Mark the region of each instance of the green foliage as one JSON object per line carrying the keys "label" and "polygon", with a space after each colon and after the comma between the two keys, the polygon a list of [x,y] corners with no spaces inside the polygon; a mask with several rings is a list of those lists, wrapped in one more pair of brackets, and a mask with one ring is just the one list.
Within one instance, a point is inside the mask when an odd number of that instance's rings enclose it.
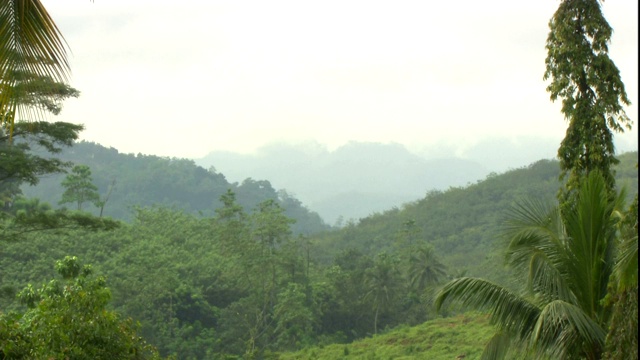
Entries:
{"label": "green foliage", "polygon": [[[557,195],[559,167],[558,161],[542,160],[525,167],[508,171],[462,188],[451,188],[446,191],[431,191],[422,199],[350,223],[340,230],[313,235],[316,258],[323,263],[330,263],[336,254],[350,247],[368,255],[374,255],[381,251],[406,251],[408,247],[397,247],[408,220],[415,220],[413,244],[431,244],[443,265],[453,274],[466,270],[467,276],[482,277],[509,286],[513,279],[504,270],[502,252],[507,244],[500,235],[506,209],[523,199],[534,198],[551,203]],[[637,151],[619,155],[621,163],[615,166],[617,183],[627,186],[627,200],[631,200],[638,190],[638,173],[636,167]]]}
{"label": "green foliage", "polygon": [[615,360],[638,359],[638,288],[636,282],[636,286],[627,288],[616,293],[614,299],[614,306],[612,318],[609,327],[609,333],[607,334],[605,351],[603,358],[609,360]]}
{"label": "green foliage", "polygon": [[[505,209],[519,199],[529,196],[535,196],[552,200],[557,190],[558,162],[543,160],[524,168],[516,169],[463,188],[451,188],[446,191],[429,191],[424,198],[380,214],[375,214],[352,223],[339,230],[314,236],[317,257],[324,262],[330,262],[335,255],[349,246],[368,255],[374,255],[382,251],[400,251],[407,265],[413,249],[430,244],[439,256],[440,262],[452,272],[467,270],[470,275],[486,277],[504,281],[506,277],[501,265],[503,261],[499,257],[498,250],[502,244],[498,239],[499,227]],[[412,219],[414,223],[409,230],[406,223]]]}
{"label": "green foliage", "polygon": [[58,204],[73,203],[77,203],[77,210],[82,210],[82,205],[86,202],[91,202],[98,208],[100,204],[100,196],[97,191],[97,187],[92,183],[91,171],[89,167],[85,165],[77,165],[72,168],[72,173],[66,176],[61,185],[65,190],[62,195],[62,199]]}
{"label": "green foliage", "polygon": [[21,196],[22,192],[19,186],[24,183],[34,185],[40,181],[40,177],[49,174],[63,172],[71,164],[56,157],[37,155],[43,151],[52,154],[60,153],[63,147],[71,145],[83,128],[82,126],[61,122],[50,123],[46,122],[34,122],[30,123],[16,122],[11,140],[9,134],[2,132],[0,143],[0,240],[15,240],[21,238],[26,234],[38,231],[57,231],[82,227],[93,229],[111,229],[117,226],[117,222],[107,219],[96,219],[86,214],[52,209],[48,204],[41,202],[37,199],[27,199]]}
{"label": "green foliage", "polygon": [[[411,286],[411,263],[418,264],[422,247],[436,262],[424,261],[425,269],[433,264],[433,281],[463,274],[467,268],[473,274],[495,272],[501,280],[506,277],[494,248],[502,244],[494,236],[504,209],[516,199],[532,194],[551,201],[557,188],[558,163],[544,161],[523,169],[514,170],[467,187],[431,193],[423,199],[399,209],[376,215],[338,231],[320,236],[300,237],[292,233],[290,220],[277,201],[268,200],[246,212],[233,191],[224,191],[212,219],[164,206],[135,208],[133,220],[107,232],[93,232],[79,228],[60,233],[53,231],[23,233],[23,242],[3,242],[0,266],[0,308],[7,311],[23,309],[13,300],[21,284],[46,282],[52,261],[72,253],[93,264],[96,271],[108,277],[113,296],[109,306],[123,316],[138,319],[141,323],[137,334],[156,346],[161,355],[189,359],[220,358],[277,358],[277,352],[335,343],[342,344],[333,358],[341,358],[347,345],[350,358],[374,356],[381,358],[421,357],[423,351],[438,349],[440,356],[465,353],[470,358],[478,357],[491,332],[467,333],[461,325],[453,327],[457,335],[440,330],[416,343],[403,340],[394,340],[399,352],[393,352],[382,343],[363,352],[348,342],[378,333],[388,334],[392,328],[412,325],[421,324],[436,316],[431,304],[435,285]],[[21,208],[28,212],[36,208],[53,211],[41,202],[25,202]],[[454,345],[453,340],[476,343],[470,351]],[[320,348],[311,348],[303,358],[323,354]],[[391,284],[370,293],[376,283],[384,284],[386,274]],[[327,242],[331,235],[350,243],[346,244]],[[446,264],[449,274],[442,274],[438,264]],[[386,249],[387,256],[377,257],[380,248]],[[495,252],[487,257],[487,248]]]}
{"label": "green foliage", "polygon": [[619,228],[620,234],[616,264],[614,270],[618,289],[623,290],[629,287],[637,286],[638,280],[638,194],[636,193],[634,200],[629,208],[625,213],[621,214],[621,219]]}
{"label": "green foliage", "polygon": [[608,45],[613,31],[602,14],[599,0],[563,0],[549,23],[550,32],[547,39],[546,47],[548,54],[546,60],[545,80],[550,78],[551,82],[547,89],[553,102],[559,97],[562,99],[562,112],[570,124],[558,151],[563,176],[569,174],[566,187],[561,194],[561,202],[570,201],[569,197],[575,195],[581,178],[593,170],[598,170],[603,174],[610,190],[614,189],[614,175],[610,168],[619,161],[615,158],[612,131],[621,132],[631,129],[631,121],[624,111],[624,106],[630,104],[618,69],[608,55]]}
{"label": "green foliage", "polygon": [[283,360],[313,359],[322,360],[347,359],[399,359],[410,360],[427,359],[440,360],[460,358],[469,359],[479,359],[484,345],[488,340],[493,330],[486,315],[466,314],[454,317],[431,320],[415,327],[400,327],[373,337],[364,339],[348,344],[335,344],[318,347],[310,347],[296,352],[280,353],[278,359]]}
{"label": "green foliage", "polygon": [[81,94],[78,90],[65,83],[54,81],[52,77],[35,75],[31,73],[22,71],[12,73],[16,82],[13,89],[15,100],[19,105],[42,110],[58,115],[62,109],[62,102],[71,97],[76,98]]}
{"label": "green foliage", "polygon": [[[12,136],[5,128],[0,129],[0,178],[1,190],[5,194],[4,207],[12,196],[22,194],[17,187],[25,183],[33,186],[38,183],[42,175],[63,172],[71,163],[49,156],[44,157],[34,154],[39,150],[44,150],[53,154],[59,153],[64,146],[70,146],[77,137],[84,126],[61,122],[50,123],[46,122],[15,122]],[[9,186],[14,186],[8,194]]]}
{"label": "green foliage", "polygon": [[[99,194],[107,194],[111,188],[108,208],[104,209],[104,215],[129,222],[136,216],[132,208],[159,205],[182,210],[205,217],[215,215],[215,212],[222,204],[217,200],[229,190],[235,193],[237,203],[247,212],[253,211],[259,203],[271,199],[284,208],[287,216],[297,221],[292,227],[293,233],[307,235],[330,229],[316,213],[310,211],[299,201],[284,191],[276,191],[268,181],[248,179],[241,183],[229,183],[223,175],[198,166],[191,160],[139,154],[123,154],[112,148],[107,148],[94,143],[80,142],[61,152],[60,157],[66,161],[89,166]],[[60,184],[65,176],[59,175],[43,179],[37,186],[22,188],[25,194],[55,204],[59,201],[64,190]],[[99,215],[99,209],[85,209],[95,215]],[[118,186],[113,189],[114,178]]]}
{"label": "green foliage", "polygon": [[24,112],[33,111],[34,105],[41,106],[47,110],[56,112],[55,94],[60,92],[59,83],[66,81],[69,71],[65,43],[61,33],[44,7],[39,0],[23,0],[21,1],[5,1],[0,4],[0,22],[4,26],[0,27],[0,120],[2,127],[7,126],[9,136],[11,136],[16,118],[16,111],[20,110]]}
{"label": "green foliage", "polygon": [[603,359],[638,359],[638,246],[637,242],[638,236],[638,198],[637,193],[632,204],[622,219],[620,232],[621,236],[614,275],[609,288],[610,296],[607,300],[612,304],[612,315],[606,340],[606,349]]}
{"label": "green foliage", "polygon": [[10,210],[0,214],[0,240],[13,241],[24,239],[28,234],[36,232],[50,232],[59,233],[80,228],[93,231],[104,230],[111,230],[119,226],[120,223],[111,219],[103,218],[97,218],[91,215],[81,212],[63,210],[53,210],[50,205],[46,203],[42,203],[37,199],[28,199],[20,197],[16,198]]}
{"label": "green foliage", "polygon": [[304,287],[299,284],[293,283],[289,283],[278,295],[278,300],[277,304],[274,308],[274,315],[276,323],[274,332],[278,342],[277,349],[288,350],[294,350],[299,348],[304,344],[308,343],[313,336],[313,327],[315,320],[313,312],[307,305],[307,298]]}
{"label": "green foliage", "polygon": [[365,286],[366,288],[365,299],[370,299],[373,305],[375,314],[374,321],[374,334],[377,334],[378,328],[378,317],[381,311],[385,311],[394,301],[401,283],[400,278],[400,273],[397,267],[397,261],[383,252],[377,258],[372,268],[367,269],[365,273]]}
{"label": "green foliage", "polygon": [[430,286],[440,283],[446,274],[444,265],[436,258],[434,249],[430,246],[423,246],[418,248],[417,248],[410,258],[409,265],[409,278],[411,287],[419,292]]}
{"label": "green foliage", "polygon": [[76,257],[66,257],[56,263],[56,270],[63,277],[63,281],[53,280],[36,289],[30,285],[18,294],[19,299],[29,307],[25,313],[1,314],[0,319],[0,352],[3,358],[18,359],[141,359],[159,359],[159,355],[136,334],[136,326],[130,319],[122,321],[116,313],[105,308],[111,296],[104,277],[93,277],[91,267],[81,265]]}
{"label": "green foliage", "polygon": [[[44,44],[28,44],[40,36],[57,38],[57,31],[47,34],[51,29],[46,28],[52,25],[44,21],[40,23],[40,33],[23,42],[11,43],[10,38],[16,36],[20,37],[20,31],[13,33],[9,30],[11,26],[19,26],[22,20],[11,17],[23,11],[28,13],[41,6],[28,2],[19,6],[14,2],[8,2],[0,8],[0,18],[4,18],[8,24],[0,33],[0,63],[2,63],[0,82],[0,175],[0,205],[5,209],[21,192],[19,186],[25,183],[32,185],[38,184],[41,175],[63,172],[71,164],[54,157],[36,155],[40,149],[53,154],[58,154],[63,146],[70,146],[77,138],[84,126],[60,122],[51,123],[42,121],[29,122],[23,121],[14,121],[17,108],[34,108],[57,114],[61,111],[61,102],[69,97],[77,97],[80,93],[66,84],[57,82],[46,71],[48,65],[55,65],[55,61],[44,65],[45,56],[36,60],[32,59],[27,64],[21,63],[28,60],[20,56],[14,57],[13,51],[19,50],[11,47],[32,46],[38,47]],[[37,15],[48,17],[45,12],[36,11]],[[51,48],[48,52],[48,56],[54,55]],[[25,32],[35,31],[37,27]]]}
{"label": "green foliage", "polygon": [[[615,264],[614,250],[616,242],[618,220],[614,211],[620,204],[611,201],[604,178],[595,170],[581,184],[576,205],[569,211],[559,211],[559,205],[548,210],[538,202],[529,202],[513,207],[506,231],[511,240],[507,250],[507,262],[514,268],[524,268],[527,272],[527,294],[523,296],[504,287],[482,279],[468,278],[457,279],[445,285],[438,295],[436,304],[439,308],[448,299],[457,299],[467,306],[488,310],[500,331],[495,338],[499,349],[512,342],[539,356],[549,356],[553,358],[571,358],[575,356],[598,359],[602,354],[607,327],[611,312],[605,301],[608,292],[607,287]],[[487,348],[487,355],[496,350],[496,343],[490,342]]]}

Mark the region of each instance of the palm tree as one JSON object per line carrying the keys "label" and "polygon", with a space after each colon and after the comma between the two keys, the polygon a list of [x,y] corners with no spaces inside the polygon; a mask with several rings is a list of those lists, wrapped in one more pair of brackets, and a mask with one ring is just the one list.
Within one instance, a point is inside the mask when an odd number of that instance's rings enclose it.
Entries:
{"label": "palm tree", "polygon": [[594,170],[587,178],[583,179],[575,205],[561,212],[558,205],[550,209],[539,202],[528,201],[511,209],[506,231],[511,240],[507,250],[507,263],[516,268],[524,269],[528,272],[526,293],[521,294],[486,280],[466,277],[453,280],[441,289],[436,298],[436,308],[440,309],[447,300],[460,300],[463,305],[488,310],[498,330],[485,349],[483,358],[502,358],[510,348],[520,349],[530,356],[563,359],[583,358],[590,359],[599,359],[602,353],[611,311],[604,301],[607,294],[607,287],[614,268],[615,260],[614,251],[618,236],[616,210],[620,204],[623,196],[613,199],[609,196],[604,177]]}
{"label": "palm tree", "polygon": [[[16,117],[16,112],[33,112],[33,105],[20,100],[24,89],[21,89],[25,82],[34,79],[43,79],[50,84],[66,82],[69,74],[69,67],[66,50],[66,44],[60,31],[44,7],[39,0],[5,0],[0,3],[0,123],[8,127],[11,135]],[[37,106],[35,111],[39,113]]]}
{"label": "palm tree", "polygon": [[431,246],[423,246],[416,249],[415,253],[411,255],[410,261],[409,276],[410,283],[413,288],[419,291],[423,290],[428,286],[437,284],[446,276],[445,267],[435,256],[435,252]]}
{"label": "palm tree", "polygon": [[365,294],[365,299],[372,299],[374,310],[374,334],[377,334],[378,322],[380,311],[385,309],[388,305],[392,303],[393,298],[396,293],[400,283],[399,278],[399,273],[395,263],[387,254],[383,253],[379,255],[375,264],[372,268],[368,269],[365,275],[365,283],[367,290]]}

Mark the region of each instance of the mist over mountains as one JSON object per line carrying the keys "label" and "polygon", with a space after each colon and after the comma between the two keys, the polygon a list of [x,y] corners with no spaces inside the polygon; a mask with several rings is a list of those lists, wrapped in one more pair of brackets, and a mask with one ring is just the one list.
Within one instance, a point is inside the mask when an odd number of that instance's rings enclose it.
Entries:
{"label": "mist over mountains", "polygon": [[502,172],[512,168],[525,166],[537,160],[554,158],[558,142],[554,139],[489,139],[457,152],[445,145],[430,148],[414,153],[398,143],[351,142],[331,151],[317,143],[310,142],[298,144],[276,143],[262,147],[254,154],[241,154],[229,152],[215,151],[199,159],[194,159],[195,163],[206,168],[214,168],[231,182],[240,182],[247,178],[258,180],[267,179],[275,189],[285,189],[322,217],[329,224],[338,224],[349,219],[357,219],[424,197],[429,190],[444,190],[450,187],[464,186],[485,178],[490,172]]}

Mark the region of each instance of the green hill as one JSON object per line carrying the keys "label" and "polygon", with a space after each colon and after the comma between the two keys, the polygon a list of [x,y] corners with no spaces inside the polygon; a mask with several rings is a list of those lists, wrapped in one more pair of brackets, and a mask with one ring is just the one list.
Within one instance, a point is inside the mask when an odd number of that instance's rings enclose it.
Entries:
{"label": "green hill", "polygon": [[[384,359],[393,358],[453,358],[463,354],[470,358],[477,357],[491,331],[482,317],[437,320],[431,300],[438,284],[464,272],[506,283],[511,277],[502,265],[500,223],[505,209],[519,199],[532,196],[553,201],[558,187],[558,162],[544,160],[503,174],[493,174],[473,185],[428,193],[423,199],[347,224],[344,228],[306,237],[297,237],[290,232],[289,223],[277,207],[265,206],[251,213],[241,213],[241,207],[217,205],[220,210],[213,218],[184,210],[159,205],[133,210],[132,220],[109,232],[70,231],[65,233],[41,232],[26,234],[24,241],[0,243],[0,310],[20,309],[14,294],[28,283],[37,285],[52,277],[54,261],[68,255],[78,256],[84,263],[93,264],[96,274],[104,274],[113,295],[113,309],[140,322],[140,334],[164,355],[176,354],[178,359],[239,358],[248,353],[257,358],[280,354],[283,359],[324,358]],[[122,172],[123,180],[153,189],[157,176],[164,174],[173,181],[160,181],[167,191],[176,185],[176,193],[167,193],[167,198],[179,195],[177,184],[195,184],[193,176],[180,176],[194,170],[187,161],[128,155],[124,164],[95,166],[97,178],[107,170],[126,166],[145,170]],[[429,284],[420,287],[410,282],[409,252],[421,245],[431,245],[435,253],[428,266],[441,262],[447,267]],[[620,155],[621,163],[618,167],[619,184],[629,183],[629,196],[637,193],[637,152]],[[262,194],[268,183],[250,180],[238,186]],[[203,184],[223,177],[212,174],[202,176]],[[251,192],[238,193],[237,202],[246,201]],[[90,159],[92,153],[75,154]],[[367,337],[371,339],[345,345]],[[158,194],[148,188],[146,194]],[[305,348],[300,353],[287,353]]]}
{"label": "green hill", "polygon": [[461,359],[470,360],[479,359],[486,343],[492,335],[493,330],[486,315],[481,315],[469,313],[452,317],[432,320],[413,327],[400,327],[392,330],[387,333],[353,342],[349,344],[334,344],[310,347],[297,352],[277,354],[271,358],[282,360],[304,360],[373,359],[416,360],[420,359],[441,360]]}
{"label": "green hill", "polygon": [[[538,198],[552,203],[560,186],[558,179],[559,165],[557,161],[541,160],[528,166],[498,174],[492,173],[485,179],[464,187],[453,187],[445,191],[431,191],[422,199],[349,223],[338,231],[327,232],[313,237],[319,261],[329,262],[342,250],[355,249],[371,256],[384,251],[391,252],[396,251],[399,238],[409,229],[412,233],[415,241],[431,244],[451,272],[466,270],[468,275],[491,278],[497,281],[504,280],[505,276],[500,252],[502,241],[499,235],[501,223],[505,210],[519,200],[526,198]],[[619,155],[620,163],[616,167],[618,185],[626,187],[629,201],[638,191],[637,151]],[[411,229],[406,228],[407,222],[412,222]]]}
{"label": "green hill", "polygon": [[[79,142],[57,155],[62,160],[89,166],[92,172],[93,179],[101,194],[106,195],[110,186],[116,183],[104,210],[104,215],[127,221],[133,219],[135,207],[166,206],[204,216],[213,216],[220,205],[219,198],[229,189],[235,192],[239,203],[248,211],[252,210],[261,202],[267,199],[276,199],[285,209],[288,216],[296,220],[293,229],[295,233],[309,234],[329,229],[317,213],[310,211],[298,200],[283,190],[276,191],[267,180],[246,179],[241,183],[229,183],[224,175],[198,166],[191,160],[139,154],[124,154],[113,148],[107,148],[95,143]],[[45,177],[35,187],[23,186],[23,193],[29,197],[36,197],[55,206],[60,201],[63,190],[60,184],[66,175],[62,174]],[[99,211],[95,209],[86,209],[97,215]]]}

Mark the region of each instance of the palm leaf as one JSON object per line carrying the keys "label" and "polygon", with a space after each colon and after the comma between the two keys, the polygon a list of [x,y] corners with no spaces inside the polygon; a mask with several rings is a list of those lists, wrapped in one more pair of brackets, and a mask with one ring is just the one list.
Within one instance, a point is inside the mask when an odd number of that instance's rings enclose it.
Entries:
{"label": "palm leaf", "polygon": [[[516,205],[509,210],[509,218],[505,223],[505,234],[511,237],[507,253],[507,263],[517,268],[527,269],[528,273],[527,284],[534,300],[528,300],[501,286],[482,279],[462,278],[451,281],[442,288],[435,299],[438,310],[445,301],[457,300],[469,307],[489,310],[493,322],[509,341],[497,334],[486,349],[487,356],[496,357],[504,354],[505,348],[526,341],[523,350],[540,358],[598,358],[602,352],[610,311],[605,301],[615,261],[614,252],[619,234],[628,232],[619,230],[620,218],[615,211],[621,207],[623,196],[613,194],[608,190],[604,177],[593,170],[580,184],[575,201],[566,207],[550,207],[537,200],[530,200]],[[637,231],[623,243],[618,259],[626,263],[624,273],[637,268]]]}
{"label": "palm leaf", "polygon": [[606,333],[600,325],[590,317],[578,306],[562,301],[557,300],[549,303],[543,308],[538,318],[531,339],[531,347],[545,354],[550,354],[555,358],[567,358],[568,355],[578,355],[584,349],[588,349],[603,348]]}
{"label": "palm leaf", "polygon": [[537,294],[548,301],[558,299],[575,300],[566,280],[567,274],[567,261],[570,256],[570,252],[567,248],[562,219],[557,207],[553,207],[535,200],[528,200],[514,205],[508,212],[509,216],[504,231],[511,239],[506,254],[507,263],[511,266],[517,268],[525,268],[528,272],[527,284],[530,291]]}
{"label": "palm leaf", "polygon": [[545,253],[547,258],[551,261],[558,262],[557,256],[563,244],[562,234],[564,233],[562,221],[557,208],[531,198],[516,204],[507,210],[506,220],[503,226],[503,235],[511,239],[506,254],[507,263],[514,267],[528,267],[531,256],[540,252]]}
{"label": "palm leaf", "polygon": [[481,310],[488,310],[491,315],[491,320],[499,329],[504,329],[520,338],[526,338],[532,330],[540,310],[535,304],[499,285],[483,279],[465,277],[450,281],[437,293],[435,304],[438,311],[445,302],[453,300],[461,302],[465,306]]}
{"label": "palm leaf", "polygon": [[545,253],[541,252],[532,256],[530,262],[530,269],[528,283],[531,289],[540,299],[540,301],[545,302],[556,300],[562,300],[571,302],[575,302],[576,298],[570,287],[566,278],[566,273],[563,264],[549,260]]}
{"label": "palm leaf", "polygon": [[605,316],[602,311],[607,310],[600,304],[608,292],[607,288],[615,260],[615,251],[618,221],[614,215],[614,210],[618,205],[613,199],[607,190],[604,178],[594,170],[582,183],[575,208],[567,211],[564,215],[568,242],[567,247],[570,251],[571,258],[567,261],[570,284],[578,302],[574,304],[579,306],[593,318]]}
{"label": "palm leaf", "polygon": [[435,252],[431,246],[418,248],[411,257],[409,272],[410,284],[417,289],[423,289],[430,285],[439,283],[446,274],[445,267],[435,256]]}
{"label": "palm leaf", "polygon": [[615,266],[615,270],[618,278],[619,286],[622,290],[633,285],[637,286],[638,278],[638,237],[637,233],[635,235],[622,241],[619,247],[618,259]]}
{"label": "palm leaf", "polygon": [[69,67],[64,38],[49,14],[39,0],[8,0],[0,2],[0,116],[3,124],[9,123],[11,129],[16,117],[16,112],[25,112],[30,116],[34,110],[22,105],[18,102],[15,89],[20,74],[31,74],[38,77],[49,77],[55,82],[65,82],[69,74]]}

